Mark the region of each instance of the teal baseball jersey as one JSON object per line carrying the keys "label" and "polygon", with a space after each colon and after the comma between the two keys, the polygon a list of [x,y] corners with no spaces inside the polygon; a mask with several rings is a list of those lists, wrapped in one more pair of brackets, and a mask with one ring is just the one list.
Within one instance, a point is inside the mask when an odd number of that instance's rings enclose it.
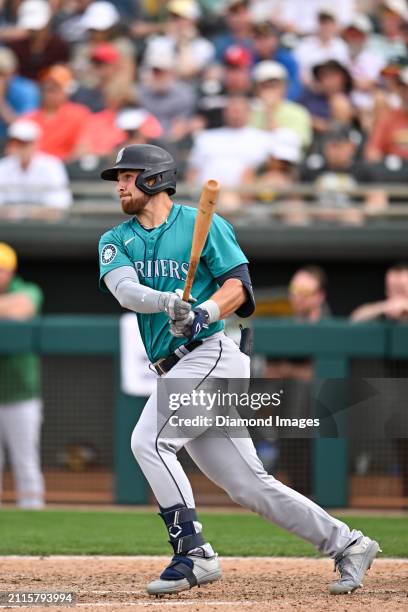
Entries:
{"label": "teal baseball jersey", "polygon": [[[166,222],[150,231],[142,227],[135,216],[108,231],[101,237],[99,244],[100,284],[101,289],[107,291],[103,278],[108,272],[123,266],[133,266],[137,272],[140,283],[158,291],[173,292],[177,289],[183,289],[188,269],[195,220],[198,210],[187,206],[174,204]],[[237,242],[231,225],[215,213],[211,226],[200,260],[192,289],[192,296],[197,299],[197,306],[211,297],[219,287],[215,279],[237,266],[248,262]],[[142,339],[149,359],[153,362],[172,353],[179,346],[186,343],[186,338],[174,338],[169,331],[168,317],[165,313],[143,314],[136,313]],[[218,321],[203,329],[197,338],[204,338],[224,328],[224,321]]]}

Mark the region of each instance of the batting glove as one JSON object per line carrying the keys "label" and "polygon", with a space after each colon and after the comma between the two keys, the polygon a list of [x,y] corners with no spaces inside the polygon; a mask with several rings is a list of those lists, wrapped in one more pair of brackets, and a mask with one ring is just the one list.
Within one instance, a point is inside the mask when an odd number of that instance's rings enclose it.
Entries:
{"label": "batting glove", "polygon": [[[183,293],[184,293],[182,289],[175,289],[175,293],[182,299],[183,299]],[[194,298],[190,293],[189,299],[188,297],[188,302],[192,304],[198,301],[196,300],[198,299]]]}
{"label": "batting glove", "polygon": [[174,293],[167,293],[163,292],[160,301],[159,305],[160,309],[168,315],[170,319],[176,321],[185,319],[191,311],[192,307],[189,303],[184,301],[180,298],[178,294]]}
{"label": "batting glove", "polygon": [[202,330],[208,328],[209,315],[207,311],[200,308],[196,308],[187,315],[186,319],[171,322],[170,331],[171,334],[176,337],[185,337],[190,341],[197,337]]}

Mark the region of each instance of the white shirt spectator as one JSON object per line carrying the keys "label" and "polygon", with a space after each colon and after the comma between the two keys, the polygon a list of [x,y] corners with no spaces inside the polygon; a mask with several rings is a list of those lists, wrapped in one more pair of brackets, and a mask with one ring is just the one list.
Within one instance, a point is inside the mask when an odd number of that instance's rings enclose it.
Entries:
{"label": "white shirt spectator", "polygon": [[[202,70],[214,59],[215,51],[213,44],[208,40],[202,37],[198,36],[184,43],[183,51],[188,57],[188,64],[198,72]],[[182,51],[177,42],[171,36],[155,36],[148,41],[145,53],[146,57],[157,54],[169,55],[177,57],[177,64],[180,69],[180,61],[183,62]]]}
{"label": "white shirt spectator", "polygon": [[349,65],[349,69],[352,76],[356,81],[364,80],[371,81],[377,81],[381,71],[386,64],[383,57],[367,49],[363,49],[358,55],[350,60]]}
{"label": "white shirt spectator", "polygon": [[49,208],[60,209],[66,209],[72,204],[72,197],[69,187],[68,175],[62,162],[56,157],[40,152],[35,152],[27,168],[23,169],[17,155],[9,155],[0,160],[0,205],[20,204],[39,205]]}
{"label": "white shirt spectator", "polygon": [[254,0],[251,4],[251,11],[257,20],[266,20],[270,19],[284,25],[288,25],[300,34],[311,34],[317,30],[317,17],[319,10],[329,8],[336,16],[336,18],[340,25],[345,25],[350,21],[356,9],[356,0],[342,0],[336,4],[327,0]]}
{"label": "white shirt spectator", "polygon": [[249,168],[254,168],[262,163],[266,159],[270,138],[270,133],[251,127],[234,128],[228,127],[223,127],[215,129],[206,130],[197,135],[189,159],[189,168],[197,172],[196,181],[198,185],[211,178],[218,180],[224,185],[230,187],[235,187],[240,184],[244,171]]}
{"label": "white shirt spectator", "polygon": [[300,67],[302,79],[306,82],[310,81],[311,70],[314,66],[333,59],[347,66],[349,62],[349,55],[346,43],[340,37],[335,37],[327,43],[323,43],[317,36],[311,36],[305,38],[296,48],[294,53]]}

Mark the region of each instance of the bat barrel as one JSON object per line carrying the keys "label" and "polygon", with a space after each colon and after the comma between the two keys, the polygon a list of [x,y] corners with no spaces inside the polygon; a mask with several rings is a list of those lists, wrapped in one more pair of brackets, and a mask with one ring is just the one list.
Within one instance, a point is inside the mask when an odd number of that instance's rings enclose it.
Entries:
{"label": "bat barrel", "polygon": [[213,179],[209,179],[206,183],[201,194],[198,208],[198,212],[194,227],[192,245],[188,272],[183,293],[183,301],[189,298],[191,289],[194,279],[197,266],[200,260],[201,255],[209,230],[213,213],[214,213],[216,202],[220,187],[219,182]]}

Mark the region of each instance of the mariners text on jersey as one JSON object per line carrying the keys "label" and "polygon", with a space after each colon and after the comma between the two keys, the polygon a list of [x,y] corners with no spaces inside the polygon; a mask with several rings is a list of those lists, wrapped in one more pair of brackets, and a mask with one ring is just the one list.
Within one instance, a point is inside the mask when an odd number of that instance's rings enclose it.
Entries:
{"label": "mariners text on jersey", "polygon": [[[125,266],[133,266],[137,272],[140,283],[156,290],[172,292],[178,289],[183,289],[188,268],[197,209],[191,207],[174,204],[166,221],[159,226],[150,230],[143,227],[135,217],[109,230],[102,236],[99,244],[100,262],[100,287],[106,290],[103,278],[108,271]],[[237,242],[232,226],[221,217],[215,214],[213,218],[209,234],[203,250],[192,289],[192,295],[196,300],[198,305],[211,297],[219,287],[216,279],[237,266],[248,262]],[[175,338],[169,332],[168,317],[164,312],[153,314],[137,314],[141,335],[149,358],[152,362],[171,353],[179,346],[185,343],[185,338]],[[223,329],[224,325],[223,321],[217,321],[202,331],[198,337],[203,338]]]}
{"label": "mariners text on jersey", "polygon": [[186,279],[189,265],[188,261],[180,263],[174,260],[159,259],[154,261],[150,260],[144,261],[140,260],[133,262],[139,278],[166,277],[175,278],[184,282]]}

